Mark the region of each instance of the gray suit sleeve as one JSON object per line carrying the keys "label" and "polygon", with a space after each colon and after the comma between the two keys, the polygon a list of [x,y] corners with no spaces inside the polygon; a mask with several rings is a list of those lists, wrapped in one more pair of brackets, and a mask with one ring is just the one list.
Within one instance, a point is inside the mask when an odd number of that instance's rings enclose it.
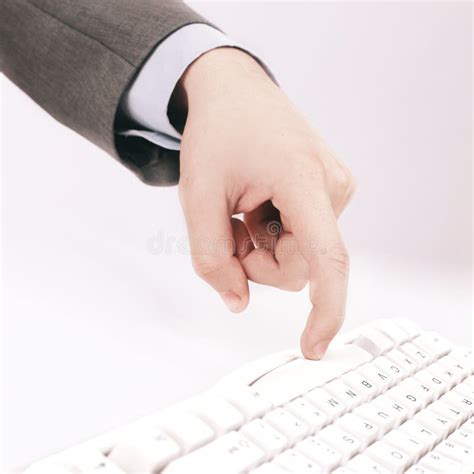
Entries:
{"label": "gray suit sleeve", "polygon": [[133,128],[136,124],[124,123],[118,111],[121,98],[141,66],[160,41],[179,28],[189,23],[207,23],[204,19],[180,1],[174,0],[1,0],[0,43],[0,57],[2,72],[55,118],[100,147],[133,171],[144,182],[154,185],[176,184],[179,177],[179,152],[166,150],[137,137],[126,137],[116,134],[116,129]]}

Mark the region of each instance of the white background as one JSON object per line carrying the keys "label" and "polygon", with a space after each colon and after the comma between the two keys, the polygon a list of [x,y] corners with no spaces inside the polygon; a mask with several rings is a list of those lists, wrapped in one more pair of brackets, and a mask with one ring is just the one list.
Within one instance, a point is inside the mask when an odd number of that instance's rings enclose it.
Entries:
{"label": "white background", "polygon": [[[186,232],[175,189],[149,188],[94,146],[58,124],[5,78],[2,83],[3,311],[3,450],[5,467],[20,465],[153,411],[205,389],[229,371],[258,356],[296,345],[309,307],[306,292],[290,294],[262,287],[253,287],[250,308],[241,316],[230,315],[209,288],[193,275],[188,256],[179,254],[174,245],[169,253],[153,254],[148,247],[156,236],[184,238]],[[353,261],[346,328],[382,315],[405,315],[461,344],[471,344],[471,243],[472,237],[471,102],[471,5],[458,3],[198,3],[195,8],[264,58],[283,87],[353,171],[359,186],[358,194],[340,222]]]}

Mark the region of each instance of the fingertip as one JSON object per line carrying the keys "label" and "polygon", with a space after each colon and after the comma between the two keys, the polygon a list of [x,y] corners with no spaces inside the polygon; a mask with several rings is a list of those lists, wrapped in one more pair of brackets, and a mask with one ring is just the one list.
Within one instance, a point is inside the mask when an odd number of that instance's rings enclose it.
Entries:
{"label": "fingertip", "polygon": [[313,343],[309,341],[303,335],[301,342],[301,349],[303,354],[307,359],[314,360],[320,360],[324,356],[331,341],[331,339],[320,340]]}
{"label": "fingertip", "polygon": [[230,311],[235,312],[239,312],[239,310],[241,306],[241,299],[237,294],[232,291],[222,291],[224,292],[220,292],[220,295],[226,305]]}
{"label": "fingertip", "polygon": [[300,344],[301,351],[305,358],[312,360],[316,360],[316,357],[313,350],[315,343],[314,336],[313,338],[312,334],[305,329],[301,335]]}
{"label": "fingertip", "polygon": [[316,361],[320,359],[312,350],[306,350],[302,349],[302,352],[305,359],[310,360]]}
{"label": "fingertip", "polygon": [[249,300],[249,295],[247,290],[244,294],[240,295],[230,289],[229,291],[224,291],[219,293],[222,299],[226,305],[229,310],[234,313],[239,313],[243,311],[247,308]]}

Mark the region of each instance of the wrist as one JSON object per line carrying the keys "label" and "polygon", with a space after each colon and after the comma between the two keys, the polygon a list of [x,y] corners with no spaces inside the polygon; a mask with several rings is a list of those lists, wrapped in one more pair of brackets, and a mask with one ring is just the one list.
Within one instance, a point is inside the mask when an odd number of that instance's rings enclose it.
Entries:
{"label": "wrist", "polygon": [[273,82],[259,63],[249,54],[239,49],[230,47],[222,47],[207,52],[194,61],[183,74],[173,94],[173,101],[183,109],[190,107],[194,104],[205,103],[223,98],[236,93],[241,94],[245,89],[252,90],[260,83],[275,86]]}
{"label": "wrist", "polygon": [[170,121],[176,129],[182,133],[187,119],[188,113],[191,109],[200,111],[210,107],[219,107],[219,103],[226,106],[237,101],[255,100],[256,91],[263,88],[279,91],[279,89],[260,64],[249,54],[237,48],[229,47],[221,47],[209,51],[200,56],[189,66],[174,89],[169,105],[168,114]]}
{"label": "wrist", "polygon": [[226,47],[212,50],[204,54],[194,62],[190,66],[182,77],[183,88],[191,101],[194,97],[198,97],[203,93],[211,93],[238,81],[247,81],[251,82],[260,81],[271,82],[266,72],[252,56],[240,49]]}

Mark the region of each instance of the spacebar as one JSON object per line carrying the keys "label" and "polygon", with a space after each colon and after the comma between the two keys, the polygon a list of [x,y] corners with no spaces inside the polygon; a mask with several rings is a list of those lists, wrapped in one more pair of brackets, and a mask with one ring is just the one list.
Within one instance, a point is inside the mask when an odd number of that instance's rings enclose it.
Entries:
{"label": "spacebar", "polygon": [[329,348],[324,357],[319,362],[300,358],[283,365],[264,375],[253,383],[252,387],[257,390],[260,394],[270,400],[276,405],[280,405],[289,401],[344,374],[373,359],[372,355],[361,348],[352,344],[347,344]]}

